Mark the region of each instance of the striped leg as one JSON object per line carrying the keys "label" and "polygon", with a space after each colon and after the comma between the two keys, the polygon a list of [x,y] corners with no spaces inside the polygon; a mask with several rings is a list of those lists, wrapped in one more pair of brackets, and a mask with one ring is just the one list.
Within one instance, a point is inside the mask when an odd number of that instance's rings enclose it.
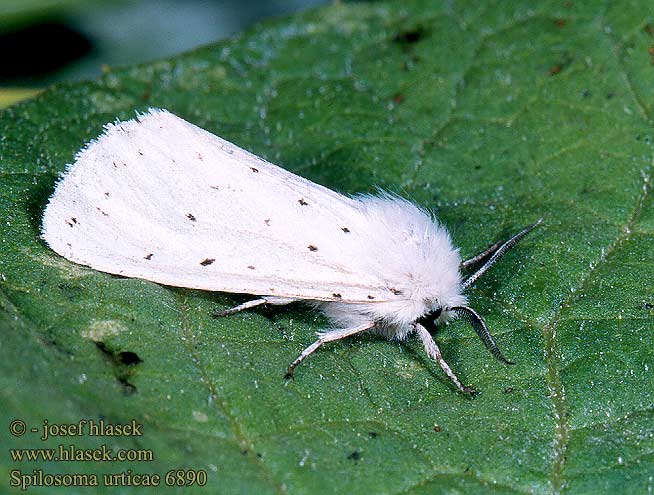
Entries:
{"label": "striped leg", "polygon": [[217,318],[234,314],[244,310],[267,304],[276,305],[285,305],[293,302],[296,300],[286,298],[270,296],[266,296],[261,298],[248,301],[232,308],[214,313],[213,317]]}
{"label": "striped leg", "polygon": [[415,328],[424,345],[425,350],[429,356],[437,362],[442,370],[460,391],[468,394],[474,397],[476,393],[474,389],[464,386],[457,377],[443,358],[439,348],[429,332],[420,324],[416,322]]}
{"label": "striped leg", "polygon": [[367,330],[373,327],[376,324],[373,322],[367,322],[357,327],[342,329],[338,329],[318,334],[319,338],[312,344],[303,350],[301,354],[289,365],[286,377],[289,378],[293,378],[294,374],[294,369],[305,359],[325,343],[342,339],[347,337]]}

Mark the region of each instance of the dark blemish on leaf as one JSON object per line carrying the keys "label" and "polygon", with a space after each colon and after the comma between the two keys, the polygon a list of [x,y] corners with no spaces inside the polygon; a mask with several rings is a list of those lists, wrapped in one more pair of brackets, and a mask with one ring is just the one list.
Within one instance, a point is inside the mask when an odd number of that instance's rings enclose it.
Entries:
{"label": "dark blemish on leaf", "polygon": [[317,247],[313,245],[309,245],[307,246],[310,251],[314,252],[318,250],[318,247]]}
{"label": "dark blemish on leaf", "polygon": [[548,71],[549,75],[552,76],[559,74],[562,70],[562,66],[560,65],[553,65],[555,66],[550,67]]}
{"label": "dark blemish on leaf", "polygon": [[394,103],[399,105],[405,101],[405,97],[404,95],[400,93],[396,93],[393,97],[392,99]]}
{"label": "dark blemish on leaf", "polygon": [[355,461],[355,462],[359,461],[361,457],[361,453],[358,451],[354,451],[348,455],[347,458],[349,460]]}
{"label": "dark blemish on leaf", "polygon": [[591,94],[590,90],[587,89],[582,92],[582,96],[583,98],[587,98],[591,96]]}
{"label": "dark blemish on leaf", "polygon": [[131,395],[137,391],[136,387],[128,381],[133,372],[132,367],[142,362],[141,358],[136,353],[129,351],[115,351],[101,341],[96,341],[96,346],[113,366],[116,379],[123,387],[126,395]]}
{"label": "dark blemish on leaf", "polygon": [[197,158],[201,161],[203,161],[203,159],[202,155],[198,152],[197,153]]}
{"label": "dark blemish on leaf", "polygon": [[189,213],[185,216],[191,221],[194,222],[196,221],[196,217],[191,213]]}
{"label": "dark blemish on leaf", "polygon": [[333,293],[332,295],[333,297],[338,299],[342,298],[342,295],[339,293]]}
{"label": "dark blemish on leaf", "polygon": [[401,45],[407,46],[418,42],[422,39],[428,34],[424,27],[419,25],[411,29],[401,31],[394,36],[393,41]]}
{"label": "dark blemish on leaf", "polygon": [[613,91],[609,91],[606,95],[606,99],[611,99],[615,96],[615,92]]}
{"label": "dark blemish on leaf", "polygon": [[371,432],[368,432],[369,437],[371,438],[375,438],[379,435],[378,433],[374,431],[369,431]]}
{"label": "dark blemish on leaf", "polygon": [[270,223],[271,219],[265,219],[264,222],[267,226],[270,226]]}
{"label": "dark blemish on leaf", "polygon": [[208,266],[212,264],[212,263],[216,260],[211,258],[207,258],[201,262],[199,263],[203,266]]}
{"label": "dark blemish on leaf", "polygon": [[117,359],[123,364],[130,366],[138,364],[144,361],[135,353],[130,351],[122,351],[117,354]]}
{"label": "dark blemish on leaf", "polygon": [[349,228],[345,227],[342,227],[341,230],[345,233],[350,233],[350,232]]}
{"label": "dark blemish on leaf", "polygon": [[257,173],[260,171],[258,169],[254,167],[250,167],[252,172]]}
{"label": "dark blemish on leaf", "polygon": [[402,295],[402,291],[395,288],[389,288],[390,291],[395,295]]}
{"label": "dark blemish on leaf", "polygon": [[255,267],[251,265],[248,265],[247,268],[253,270],[255,270]]}
{"label": "dark blemish on leaf", "polygon": [[261,453],[256,453],[256,457],[258,458],[262,458],[263,457]]}
{"label": "dark blemish on leaf", "polygon": [[249,449],[243,449],[241,452],[242,455],[247,455],[249,451],[247,450]]}
{"label": "dark blemish on leaf", "polygon": [[146,260],[151,260],[153,255],[153,253],[151,253],[147,254],[144,258]]}
{"label": "dark blemish on leaf", "polygon": [[503,393],[508,394],[513,393],[514,389],[513,387],[509,386],[510,387],[506,387],[503,391]]}
{"label": "dark blemish on leaf", "polygon": [[371,300],[375,299],[375,297],[371,295],[367,295],[367,298]]}
{"label": "dark blemish on leaf", "polygon": [[434,431],[438,433],[442,431],[442,428],[438,425],[434,425],[434,428],[433,426]]}
{"label": "dark blemish on leaf", "polygon": [[554,22],[556,26],[560,28],[564,27],[567,23],[568,22],[564,19],[559,18],[554,20]]}
{"label": "dark blemish on leaf", "polygon": [[574,60],[572,56],[568,53],[563,53],[559,61],[549,68],[548,72],[551,77],[560,73],[570,65]]}
{"label": "dark blemish on leaf", "polygon": [[298,203],[302,206],[306,206],[309,204],[302,198],[298,200]]}

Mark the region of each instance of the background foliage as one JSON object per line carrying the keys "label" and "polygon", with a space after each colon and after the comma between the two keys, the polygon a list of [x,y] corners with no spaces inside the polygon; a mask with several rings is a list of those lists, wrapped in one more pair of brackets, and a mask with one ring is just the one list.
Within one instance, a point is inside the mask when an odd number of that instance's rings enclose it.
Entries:
{"label": "background foliage", "polygon": [[[0,253],[0,414],[5,452],[0,459],[0,487],[9,487],[9,471],[114,473],[124,471],[165,473],[171,467],[207,469],[210,484],[197,493],[647,493],[653,489],[654,455],[654,319],[652,103],[654,99],[654,29],[649,2],[565,2],[459,3],[411,2],[331,6],[260,26],[232,40],[151,64],[110,72],[98,81],[60,86],[0,114]],[[305,177],[347,193],[371,191],[379,185],[405,194],[424,206],[435,208],[466,256],[543,215],[546,225],[517,248],[469,292],[472,304],[486,317],[514,368],[493,361],[465,323],[450,324],[436,335],[446,357],[464,381],[483,391],[474,402],[456,393],[414,341],[400,344],[364,336],[323,348],[297,370],[295,382],[283,382],[284,368],[327,322],[305,307],[265,309],[214,321],[211,312],[245,300],[237,296],[178,289],[94,272],[58,257],[39,240],[40,216],[58,175],[82,145],[99,134],[104,123],[152,106],[163,107]],[[12,463],[6,449],[60,445],[153,449],[155,461],[146,463]],[[37,439],[36,434],[10,438],[6,425],[16,417],[37,428],[46,417],[50,423],[75,423],[81,418],[144,423],[143,437]],[[111,493],[137,493],[125,487]]]}

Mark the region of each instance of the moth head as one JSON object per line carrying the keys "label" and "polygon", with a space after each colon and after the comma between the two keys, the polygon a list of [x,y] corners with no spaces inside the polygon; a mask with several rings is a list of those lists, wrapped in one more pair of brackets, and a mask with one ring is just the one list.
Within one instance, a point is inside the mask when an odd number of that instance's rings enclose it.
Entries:
{"label": "moth head", "polygon": [[[474,329],[486,347],[496,358],[505,363],[514,364],[504,357],[489,330],[482,316],[469,306],[457,304],[449,305],[444,303],[437,306],[416,321],[431,332],[436,330],[437,325],[443,323],[451,317],[465,319]],[[501,245],[495,245],[478,257],[474,257],[474,261],[490,256],[486,262],[470,276],[461,283],[461,293],[467,289],[498,261],[500,257],[526,235],[542,223],[542,218],[533,224],[523,229]],[[464,262],[462,268],[466,267]]]}

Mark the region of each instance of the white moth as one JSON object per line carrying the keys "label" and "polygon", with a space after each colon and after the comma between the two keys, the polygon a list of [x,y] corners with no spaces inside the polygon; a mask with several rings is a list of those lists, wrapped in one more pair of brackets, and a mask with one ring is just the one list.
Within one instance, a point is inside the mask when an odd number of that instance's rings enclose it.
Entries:
{"label": "white moth", "polygon": [[[133,120],[106,125],[104,134],[81,150],[56,187],[43,216],[42,236],[52,249],[69,260],[105,272],[181,287],[261,296],[219,314],[226,315],[264,304],[284,305],[295,301],[311,302],[325,313],[335,327],[317,334],[318,338],[288,368],[291,377],[295,367],[323,344],[367,331],[400,340],[416,332],[429,356],[434,359],[459,390],[473,394],[473,389],[463,386],[443,358],[430,332],[450,317],[466,317],[493,355],[507,363],[481,317],[467,305],[463,292],[507,250],[543,220],[523,229],[505,243],[497,243],[473,258],[463,262],[448,233],[429,213],[404,199],[386,193],[348,197],[292,174],[164,110],[153,109]],[[463,280],[461,270],[486,261],[472,276]]]}

